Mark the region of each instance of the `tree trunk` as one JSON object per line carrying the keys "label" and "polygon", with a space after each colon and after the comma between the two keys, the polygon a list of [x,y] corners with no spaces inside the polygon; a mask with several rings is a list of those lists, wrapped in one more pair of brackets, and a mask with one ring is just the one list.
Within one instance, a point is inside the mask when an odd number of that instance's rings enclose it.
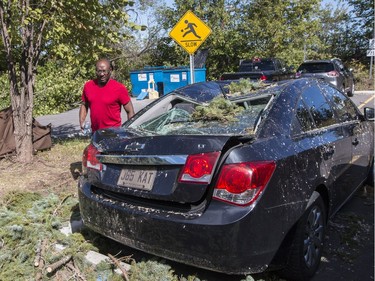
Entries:
{"label": "tree trunk", "polygon": [[32,106],[30,106],[28,101],[28,95],[24,95],[22,98],[22,94],[17,96],[12,96],[13,121],[14,121],[14,135],[15,139],[17,160],[22,163],[31,163],[33,160],[32,130]]}
{"label": "tree trunk", "polygon": [[13,55],[14,50],[11,42],[12,40],[10,32],[10,28],[12,24],[11,2],[6,2],[0,1],[0,29],[6,53],[6,58],[10,83],[10,88],[11,102],[13,114],[14,132],[17,160],[22,163],[31,163],[33,160],[33,151],[32,118],[34,86],[33,88],[35,72],[34,71],[36,68],[45,21],[42,22],[39,36],[34,37],[34,23],[30,21],[29,16],[30,8],[30,4],[29,0],[23,0],[19,3],[22,9],[21,18],[21,24],[19,28],[21,41],[21,59],[19,63],[19,71],[17,73],[15,59]]}

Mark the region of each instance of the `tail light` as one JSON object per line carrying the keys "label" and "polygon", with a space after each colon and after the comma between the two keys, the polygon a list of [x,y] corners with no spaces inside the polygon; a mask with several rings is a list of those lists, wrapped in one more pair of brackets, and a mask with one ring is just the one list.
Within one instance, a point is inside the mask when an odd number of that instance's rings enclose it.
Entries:
{"label": "tail light", "polygon": [[208,153],[204,153],[192,155],[189,155],[183,168],[178,182],[201,183],[210,183],[214,169],[220,154],[220,152],[212,152]]}
{"label": "tail light", "polygon": [[96,156],[100,153],[94,145],[90,144],[85,149],[83,153],[82,164],[82,170],[83,174],[87,174],[87,168],[91,168],[100,171],[102,170],[102,163],[98,160]]}
{"label": "tail light", "polygon": [[274,161],[262,161],[260,162],[250,162],[224,165],[220,173],[214,192],[213,197],[218,200],[241,206],[246,206],[252,204],[260,195],[269,181],[275,169],[276,165]]}
{"label": "tail light", "polygon": [[260,78],[261,81],[263,81],[267,80],[267,77],[263,74]]}
{"label": "tail light", "polygon": [[339,73],[336,71],[334,70],[327,73],[328,76],[337,77],[339,76]]}

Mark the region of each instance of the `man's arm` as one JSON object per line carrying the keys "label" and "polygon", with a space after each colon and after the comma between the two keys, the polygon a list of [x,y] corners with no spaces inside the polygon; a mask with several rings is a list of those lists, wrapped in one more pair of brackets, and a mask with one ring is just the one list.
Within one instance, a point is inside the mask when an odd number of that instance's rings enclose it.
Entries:
{"label": "man's arm", "polygon": [[88,109],[88,104],[86,103],[82,103],[79,110],[79,118],[80,128],[83,130],[84,123],[87,115]]}
{"label": "man's arm", "polygon": [[131,99],[128,103],[123,105],[123,107],[125,110],[127,114],[127,118],[128,120],[132,118],[134,115],[135,114],[134,111],[133,105]]}

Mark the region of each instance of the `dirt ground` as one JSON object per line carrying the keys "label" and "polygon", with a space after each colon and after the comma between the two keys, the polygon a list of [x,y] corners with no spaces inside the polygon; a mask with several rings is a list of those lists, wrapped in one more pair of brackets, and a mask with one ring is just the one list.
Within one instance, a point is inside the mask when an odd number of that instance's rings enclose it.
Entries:
{"label": "dirt ground", "polygon": [[[313,281],[334,280],[374,280],[374,187],[364,186],[358,190],[354,197],[343,207],[329,223],[325,250],[320,268]],[[4,194],[13,190],[36,191],[43,193],[70,193],[76,195],[77,178],[80,174],[82,151],[89,140],[81,140],[67,144],[57,143],[50,151],[40,152],[36,155],[33,164],[21,165],[11,157],[0,159],[0,202]],[[202,280],[215,281],[240,281],[244,276],[228,276],[170,262],[176,273],[186,276],[194,274]],[[276,280],[274,276],[262,275],[254,276],[254,280]],[[136,254],[142,256],[142,253]]]}
{"label": "dirt ground", "polygon": [[50,150],[39,152],[35,155],[33,163],[29,164],[19,164],[12,155],[4,158],[0,158],[0,199],[7,192],[17,190],[31,191],[65,193],[71,192],[76,194],[77,179],[80,174],[81,168],[82,152],[84,148],[88,143],[88,140],[79,140],[70,142],[68,146],[62,142],[56,142]]}

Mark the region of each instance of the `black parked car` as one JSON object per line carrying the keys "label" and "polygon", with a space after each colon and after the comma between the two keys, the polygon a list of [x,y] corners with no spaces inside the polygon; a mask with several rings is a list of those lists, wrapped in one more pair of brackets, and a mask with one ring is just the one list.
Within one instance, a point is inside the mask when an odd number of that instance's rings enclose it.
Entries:
{"label": "black parked car", "polygon": [[301,64],[297,69],[296,78],[305,77],[312,77],[325,80],[330,83],[349,96],[353,96],[354,92],[354,87],[355,83],[352,71],[345,66],[340,59],[334,58],[336,59],[324,60],[316,60],[306,61]]}
{"label": "black parked car", "polygon": [[276,58],[254,58],[250,60],[241,60],[239,67],[238,72],[229,72],[221,74],[220,80],[229,80],[250,79],[256,81],[260,80],[266,82],[274,82],[293,78],[294,74],[291,67],[286,65],[286,64],[283,60]]}
{"label": "black parked car", "polygon": [[223,82],[196,83],[157,99],[120,128],[100,130],[93,135],[91,143],[83,153],[83,174],[79,182],[79,195],[80,209],[84,224],[95,231],[129,246],[163,257],[199,267],[230,274],[248,274],[277,269],[280,275],[294,280],[308,280],[318,268],[323,248],[327,219],[334,214],[373,173],[374,151],[374,109],[365,108],[363,115],[348,97],[324,81],[313,79],[298,79],[285,81],[248,93],[230,93]]}

